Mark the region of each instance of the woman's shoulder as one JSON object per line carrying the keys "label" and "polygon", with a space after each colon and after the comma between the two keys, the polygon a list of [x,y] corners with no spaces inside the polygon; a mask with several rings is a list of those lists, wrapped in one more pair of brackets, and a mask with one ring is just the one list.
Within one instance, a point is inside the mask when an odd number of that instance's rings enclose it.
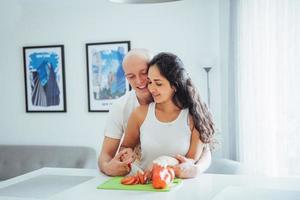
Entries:
{"label": "woman's shoulder", "polygon": [[191,114],[188,114],[188,124],[189,126],[191,131],[193,131],[195,127],[193,118]]}

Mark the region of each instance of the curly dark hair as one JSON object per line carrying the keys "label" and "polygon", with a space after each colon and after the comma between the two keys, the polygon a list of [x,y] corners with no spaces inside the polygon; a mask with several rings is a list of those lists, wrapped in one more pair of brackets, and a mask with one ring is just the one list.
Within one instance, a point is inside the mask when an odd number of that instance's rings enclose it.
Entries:
{"label": "curly dark hair", "polygon": [[188,108],[194,122],[194,126],[198,131],[200,135],[200,140],[205,143],[212,143],[212,139],[215,131],[213,122],[211,114],[208,109],[205,103],[202,103],[199,93],[197,89],[192,82],[192,81],[185,69],[183,63],[178,56],[171,53],[162,52],[153,57],[153,59],[148,63],[149,68],[155,65],[159,70],[161,75],[165,77],[170,83],[170,85],[176,88],[176,92],[174,93],[173,100],[176,106],[182,109]]}

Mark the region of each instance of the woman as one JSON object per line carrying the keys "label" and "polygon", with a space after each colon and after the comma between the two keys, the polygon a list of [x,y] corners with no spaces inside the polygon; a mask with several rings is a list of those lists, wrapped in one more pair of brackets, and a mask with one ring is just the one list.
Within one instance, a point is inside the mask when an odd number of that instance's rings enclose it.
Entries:
{"label": "woman", "polygon": [[134,148],[136,144],[141,143],[141,154],[140,167],[144,169],[151,167],[153,159],[163,155],[171,156],[184,155],[189,158],[194,162],[198,160],[205,145],[211,143],[214,132],[214,126],[209,112],[206,106],[201,103],[200,97],[190,78],[185,70],[182,62],[176,55],[169,53],[160,53],[153,58],[149,63],[148,78],[148,88],[155,102],[148,105],[139,106],[134,110],[129,119],[124,139],[121,148]]}

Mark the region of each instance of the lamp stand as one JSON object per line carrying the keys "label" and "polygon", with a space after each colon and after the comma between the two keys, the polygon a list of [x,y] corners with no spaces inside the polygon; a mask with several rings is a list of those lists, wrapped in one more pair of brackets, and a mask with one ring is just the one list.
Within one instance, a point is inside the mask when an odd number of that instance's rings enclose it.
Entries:
{"label": "lamp stand", "polygon": [[204,67],[205,72],[206,70],[207,78],[207,92],[208,104],[209,109],[210,107],[210,92],[209,77],[209,71],[213,68],[211,67]]}

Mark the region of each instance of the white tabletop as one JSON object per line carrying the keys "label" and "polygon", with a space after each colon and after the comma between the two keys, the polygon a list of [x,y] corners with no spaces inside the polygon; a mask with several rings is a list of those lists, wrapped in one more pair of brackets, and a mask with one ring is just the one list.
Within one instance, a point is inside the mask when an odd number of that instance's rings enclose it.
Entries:
{"label": "white tabletop", "polygon": [[[87,199],[91,200],[108,199],[119,199],[132,200],[136,199],[140,200],[149,199],[178,199],[182,200],[187,199],[198,199],[205,200],[211,199],[216,200],[229,199],[281,199],[278,197],[287,197],[283,199],[300,199],[300,178],[276,178],[234,175],[202,174],[199,177],[191,179],[183,180],[182,184],[168,192],[155,192],[135,191],[113,190],[105,190],[97,189],[95,188],[106,180],[110,178],[94,170],[80,169],[52,168],[45,168],[11,179],[6,181],[0,182],[0,200],[39,199],[62,200],[70,199],[74,200]],[[65,176],[69,178],[73,176],[82,179],[80,183],[75,183],[72,178],[70,186],[63,188],[63,190],[57,190],[58,192],[52,194],[50,193],[56,190],[45,187],[45,192],[50,195],[34,197],[26,196],[25,198],[18,196],[1,196],[1,190],[9,187],[14,189],[15,184],[22,183],[22,188],[27,181],[38,177],[46,179],[55,176],[65,177],[62,180],[66,180]],[[60,185],[63,183],[59,181],[56,184]],[[256,193],[261,196],[253,196]],[[273,194],[273,198],[269,195]],[[87,179],[82,178],[87,177]]]}

